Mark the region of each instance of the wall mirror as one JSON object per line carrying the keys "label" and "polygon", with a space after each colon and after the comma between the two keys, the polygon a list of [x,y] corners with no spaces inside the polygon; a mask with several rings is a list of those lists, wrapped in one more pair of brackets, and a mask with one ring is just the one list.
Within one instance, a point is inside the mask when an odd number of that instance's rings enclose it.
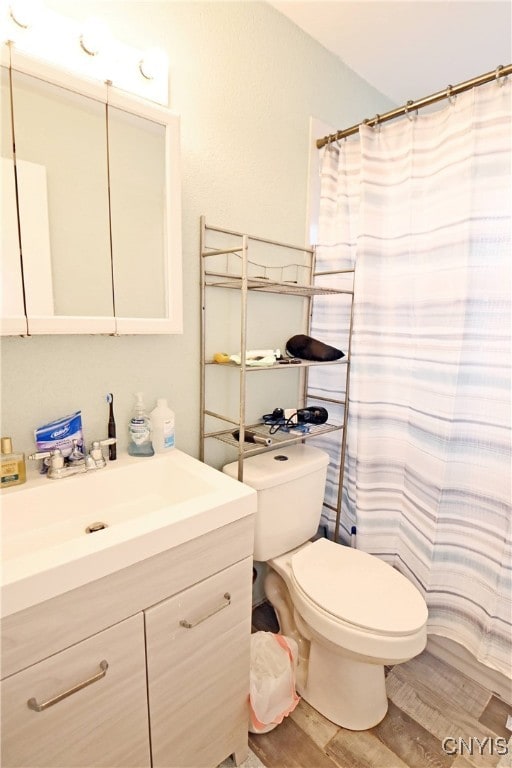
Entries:
{"label": "wall mirror", "polygon": [[[18,214],[23,283],[28,333],[178,333],[182,331],[181,226],[179,151],[179,119],[164,107],[124,94],[109,85],[85,80],[12,51],[9,68],[2,66],[3,87],[11,102],[15,152],[9,156],[9,139],[2,141],[2,155],[9,167],[14,165],[16,209]],[[12,194],[2,202],[2,217],[12,210]],[[4,272],[14,267],[2,265]]]}

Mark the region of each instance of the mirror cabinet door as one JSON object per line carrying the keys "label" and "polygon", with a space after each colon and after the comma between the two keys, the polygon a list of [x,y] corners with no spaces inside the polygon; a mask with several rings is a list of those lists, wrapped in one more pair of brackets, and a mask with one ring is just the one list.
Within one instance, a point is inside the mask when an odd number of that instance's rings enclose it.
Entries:
{"label": "mirror cabinet door", "polygon": [[[13,121],[16,144],[16,164],[21,240],[29,333],[70,333],[98,331],[111,332],[115,331],[111,267],[107,155],[106,105],[100,101],[19,71],[12,70]],[[92,316],[98,320],[93,329],[89,320]]]}
{"label": "mirror cabinet door", "polygon": [[112,256],[115,296],[115,313],[118,318],[158,318],[163,320],[167,316],[166,293],[166,270],[162,255],[165,249],[165,222],[166,200],[165,177],[166,135],[165,126],[108,104],[108,131],[111,208]]}
{"label": "mirror cabinet door", "polygon": [[108,131],[113,277],[114,283],[116,326],[119,333],[182,333],[181,199],[179,118],[163,107],[138,100],[109,88],[108,99]]}
{"label": "mirror cabinet door", "polygon": [[1,179],[0,196],[0,220],[1,236],[0,283],[1,287],[0,326],[2,335],[27,334],[27,328],[24,304],[17,211],[13,148],[10,82],[10,75],[8,67],[0,66],[0,73],[0,103],[2,107],[0,111]]}

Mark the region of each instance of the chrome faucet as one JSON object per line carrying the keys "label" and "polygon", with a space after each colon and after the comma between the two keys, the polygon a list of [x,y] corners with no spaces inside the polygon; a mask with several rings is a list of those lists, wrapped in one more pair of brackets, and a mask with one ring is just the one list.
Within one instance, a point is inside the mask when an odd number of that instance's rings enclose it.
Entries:
{"label": "chrome faucet", "polygon": [[31,460],[43,460],[44,464],[48,467],[47,477],[50,479],[62,479],[77,474],[99,469],[106,466],[106,461],[102,452],[102,446],[110,445],[116,443],[116,438],[108,438],[103,440],[93,441],[90,451],[87,455],[84,455],[78,446],[78,442],[74,439],[72,451],[66,460],[59,448],[49,451],[35,452],[27,457]]}

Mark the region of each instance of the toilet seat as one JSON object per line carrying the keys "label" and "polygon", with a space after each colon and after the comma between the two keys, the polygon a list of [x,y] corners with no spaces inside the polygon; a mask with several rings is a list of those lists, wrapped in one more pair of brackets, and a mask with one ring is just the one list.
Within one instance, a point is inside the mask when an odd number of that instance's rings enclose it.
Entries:
{"label": "toilet seat", "polygon": [[327,614],[329,619],[354,629],[391,637],[412,635],[418,633],[426,623],[428,614],[425,602],[415,586],[401,574],[383,561],[362,551],[340,545],[326,539],[319,539],[310,545],[297,550],[292,556],[290,562],[290,576],[295,590],[320,614]]}

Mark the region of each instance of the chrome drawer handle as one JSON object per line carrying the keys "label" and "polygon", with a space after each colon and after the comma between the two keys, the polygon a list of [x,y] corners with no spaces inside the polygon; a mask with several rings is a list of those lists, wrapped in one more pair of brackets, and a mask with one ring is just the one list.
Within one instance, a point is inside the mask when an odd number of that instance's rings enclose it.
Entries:
{"label": "chrome drawer handle", "polygon": [[105,659],[100,662],[100,671],[86,680],[81,682],[60,694],[41,703],[38,703],[36,699],[32,698],[27,701],[28,707],[36,712],[40,712],[59,702],[69,696],[88,686],[104,677],[105,677],[109,665]]}
{"label": "chrome drawer handle", "polygon": [[231,599],[230,593],[226,592],[223,597],[225,602],[220,605],[199,619],[194,622],[190,622],[186,620],[180,620],[180,626],[189,629],[194,627],[198,625],[219,612],[230,605]]}

